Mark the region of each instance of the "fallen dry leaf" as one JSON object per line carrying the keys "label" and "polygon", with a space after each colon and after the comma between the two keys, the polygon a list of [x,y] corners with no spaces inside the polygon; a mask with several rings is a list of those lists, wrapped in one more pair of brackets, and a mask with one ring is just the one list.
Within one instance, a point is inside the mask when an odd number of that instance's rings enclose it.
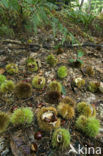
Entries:
{"label": "fallen dry leaf", "polygon": [[30,151],[30,146],[25,144],[28,143],[25,137],[24,135],[23,137],[23,133],[20,132],[22,131],[18,132],[12,135],[11,138],[10,144],[12,152],[14,156],[31,156]]}
{"label": "fallen dry leaf", "polygon": [[0,68],[0,74],[2,74],[6,71],[5,70],[4,68]]}

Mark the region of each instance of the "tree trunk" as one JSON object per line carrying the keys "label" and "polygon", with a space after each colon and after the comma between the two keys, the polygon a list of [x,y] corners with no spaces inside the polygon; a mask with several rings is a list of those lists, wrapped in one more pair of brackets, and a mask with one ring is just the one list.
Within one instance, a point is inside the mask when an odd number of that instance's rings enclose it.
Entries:
{"label": "tree trunk", "polygon": [[89,0],[89,4],[88,13],[92,12],[91,11],[91,0]]}
{"label": "tree trunk", "polygon": [[80,6],[79,5],[79,10],[82,8],[84,1],[85,0],[82,0]]}

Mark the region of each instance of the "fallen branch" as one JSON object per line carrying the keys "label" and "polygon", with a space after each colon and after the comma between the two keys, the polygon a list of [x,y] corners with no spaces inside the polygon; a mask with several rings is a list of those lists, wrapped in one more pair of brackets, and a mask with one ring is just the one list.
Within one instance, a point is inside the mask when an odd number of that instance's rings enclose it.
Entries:
{"label": "fallen branch", "polygon": [[[78,44],[72,44],[65,42],[67,43],[65,43],[62,45],[60,46],[66,48],[83,47],[93,47],[96,48],[94,47],[103,48],[103,44],[97,44],[90,42],[89,44],[89,42]],[[2,43],[7,44],[9,43],[13,44],[17,44],[22,46],[26,46],[26,47],[22,49],[24,49],[28,47],[30,47],[31,50],[32,48],[37,50],[40,49],[40,45],[39,44],[35,44],[31,43],[33,44],[22,43],[21,41],[15,40],[11,40],[7,39],[2,41],[4,42]],[[42,48],[48,49],[52,49],[53,48],[54,50],[54,47],[49,45],[48,47],[48,44],[45,45],[41,45],[44,47]]]}
{"label": "fallen branch", "polygon": [[98,47],[103,48],[103,44],[99,44],[89,43],[75,44],[73,44],[65,43],[63,46],[63,47],[68,48],[81,47],[88,47],[86,46],[91,47],[95,47],[93,48]]}

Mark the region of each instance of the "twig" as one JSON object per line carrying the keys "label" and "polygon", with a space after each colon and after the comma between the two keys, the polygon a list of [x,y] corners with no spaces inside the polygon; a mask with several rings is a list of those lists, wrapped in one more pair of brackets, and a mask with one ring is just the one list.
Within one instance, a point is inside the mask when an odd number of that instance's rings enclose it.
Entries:
{"label": "twig", "polygon": [[85,46],[92,47],[99,47],[103,48],[103,44],[99,44],[89,43],[75,44],[71,44],[67,43],[63,45],[64,47],[68,48],[81,47],[87,47]]}

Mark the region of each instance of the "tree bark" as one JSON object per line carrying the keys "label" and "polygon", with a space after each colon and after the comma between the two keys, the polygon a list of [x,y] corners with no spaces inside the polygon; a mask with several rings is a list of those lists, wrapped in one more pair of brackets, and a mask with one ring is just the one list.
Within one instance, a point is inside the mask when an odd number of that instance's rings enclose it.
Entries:
{"label": "tree bark", "polygon": [[82,8],[84,1],[85,0],[82,0],[80,6],[79,5],[79,10]]}
{"label": "tree bark", "polygon": [[91,11],[91,0],[89,0],[89,4],[88,13],[92,12]]}

